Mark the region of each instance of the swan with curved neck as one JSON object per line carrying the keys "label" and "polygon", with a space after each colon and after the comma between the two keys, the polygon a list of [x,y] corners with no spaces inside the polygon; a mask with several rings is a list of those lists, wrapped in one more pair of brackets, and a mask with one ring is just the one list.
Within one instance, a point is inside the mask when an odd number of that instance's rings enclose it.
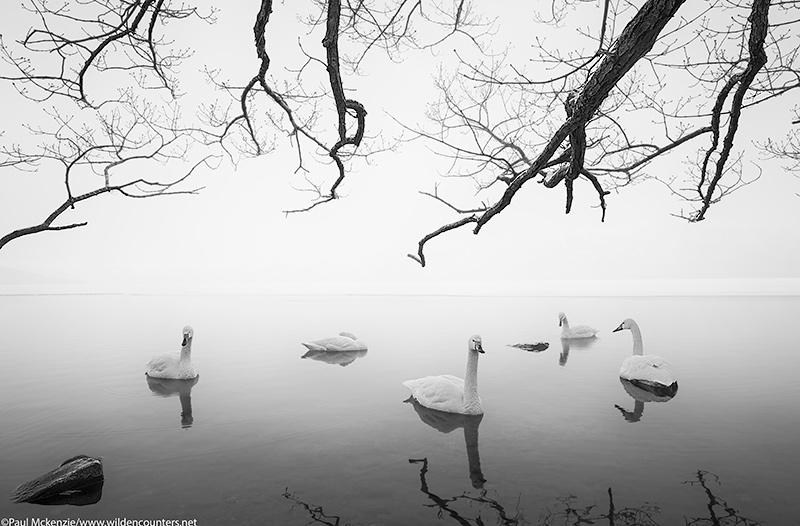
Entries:
{"label": "swan with curved neck", "polygon": [[592,338],[596,336],[598,330],[586,325],[577,325],[571,328],[565,313],[561,312],[559,314],[559,326],[562,327],[561,339],[571,339]]}
{"label": "swan with curved neck", "polygon": [[477,376],[478,355],[484,352],[480,335],[473,335],[468,342],[468,355],[466,373],[464,380],[451,375],[431,376],[403,382],[405,386],[409,388],[412,396],[418,403],[427,408],[445,412],[472,415],[478,415],[483,414],[481,400],[478,395]]}
{"label": "swan with curved neck", "polygon": [[644,354],[641,330],[636,322],[628,317],[612,332],[616,332],[626,329],[631,331],[633,338],[633,355],[624,360],[619,374],[621,378],[628,380],[638,387],[663,389],[668,388],[677,390],[677,379],[668,362],[659,356]]}
{"label": "swan with curved neck", "polygon": [[183,329],[183,338],[180,352],[164,353],[153,357],[147,365],[147,375],[154,378],[162,378],[183,380],[192,379],[198,376],[198,372],[191,359],[191,352],[193,336],[193,328],[186,325]]}

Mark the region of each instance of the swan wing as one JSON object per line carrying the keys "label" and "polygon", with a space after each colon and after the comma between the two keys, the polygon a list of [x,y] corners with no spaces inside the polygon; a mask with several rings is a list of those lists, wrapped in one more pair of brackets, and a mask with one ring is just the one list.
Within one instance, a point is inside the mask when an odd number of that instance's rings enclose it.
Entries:
{"label": "swan wing", "polygon": [[156,378],[168,378],[172,377],[177,373],[180,356],[178,353],[165,353],[153,357],[147,364],[147,375]]}
{"label": "swan wing", "polygon": [[368,351],[367,344],[360,340],[354,335],[351,333],[345,332],[341,332],[340,335],[342,338],[353,340],[349,345],[353,348],[347,349],[354,351]]}
{"label": "swan wing", "polygon": [[620,370],[620,377],[632,381],[636,381],[648,383],[656,385],[669,386],[676,383],[677,379],[675,374],[667,361],[660,357],[652,355],[634,355],[625,359]]}
{"label": "swan wing", "polygon": [[464,391],[464,380],[450,375],[442,375],[440,376],[430,376],[402,383],[409,388],[413,397],[424,407],[441,411],[455,413],[464,413],[463,395]]}
{"label": "swan wing", "polygon": [[306,346],[309,350],[320,351],[359,351],[367,349],[365,344],[347,335],[338,335],[336,336],[323,338],[311,341],[312,342],[303,342],[302,345]]}
{"label": "swan wing", "polygon": [[570,328],[570,338],[590,338],[595,336],[599,331],[592,327],[585,325],[578,325]]}

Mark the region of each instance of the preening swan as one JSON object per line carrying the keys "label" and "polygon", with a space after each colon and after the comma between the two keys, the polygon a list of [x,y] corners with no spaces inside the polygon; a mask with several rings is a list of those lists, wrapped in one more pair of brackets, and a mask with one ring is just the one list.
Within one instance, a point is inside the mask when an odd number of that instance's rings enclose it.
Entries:
{"label": "preening swan", "polygon": [[559,312],[559,326],[562,327],[561,339],[568,339],[591,338],[596,336],[598,330],[586,325],[577,325],[571,328],[564,312]]}
{"label": "preening swan", "polygon": [[482,338],[478,335],[473,335],[468,342],[468,356],[465,380],[450,375],[430,376],[414,380],[406,381],[402,384],[410,389],[412,397],[421,405],[430,409],[452,413],[475,415],[483,414],[482,406],[477,389],[477,369],[479,353],[484,353],[482,346]]}
{"label": "preening swan", "polygon": [[346,332],[342,332],[337,336],[323,338],[309,342],[302,342],[303,345],[312,351],[367,351],[367,345],[363,342],[357,339],[356,335]]}
{"label": "preening swan", "polygon": [[189,326],[183,327],[183,338],[181,350],[180,352],[165,353],[160,355],[154,356],[147,365],[147,375],[154,378],[164,378],[184,380],[194,378],[198,376],[198,372],[191,360],[191,351],[193,335],[193,329]]}
{"label": "preening swan", "polygon": [[620,377],[629,381],[638,387],[646,389],[656,389],[660,390],[667,389],[677,391],[677,380],[669,364],[661,357],[653,355],[644,355],[641,331],[635,321],[629,318],[623,321],[613,332],[627,329],[631,331],[633,338],[633,355],[625,359],[620,370]]}

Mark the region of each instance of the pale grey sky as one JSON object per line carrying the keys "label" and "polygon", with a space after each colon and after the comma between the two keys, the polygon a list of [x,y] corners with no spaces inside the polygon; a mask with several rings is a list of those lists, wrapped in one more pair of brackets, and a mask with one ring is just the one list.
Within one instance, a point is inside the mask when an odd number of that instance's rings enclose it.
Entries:
{"label": "pale grey sky", "polygon": [[[431,191],[445,165],[419,143],[402,145],[399,150],[378,156],[371,165],[360,165],[348,176],[342,192],[347,198],[286,218],[280,211],[307,204],[309,195],[290,188],[296,161],[290,141],[282,137],[276,154],[242,162],[235,171],[228,163],[198,173],[194,184],[207,186],[200,195],[135,200],[110,195],[85,203],[61,221],[89,221],[88,227],[57,233],[46,233],[15,240],[0,251],[0,267],[29,271],[59,278],[92,281],[337,281],[387,281],[689,278],[800,277],[797,225],[800,221],[800,181],[773,162],[765,162],[761,179],[712,208],[706,221],[693,225],[672,216],[684,205],[661,184],[652,180],[609,195],[606,223],[601,223],[596,197],[588,183],[577,184],[572,214],[565,215],[563,189],[548,190],[531,183],[515,199],[513,205],[487,225],[477,237],[466,228],[440,237],[427,244],[428,267],[424,269],[407,257],[423,235],[456,218],[443,206],[417,191]],[[402,64],[364,65],[368,76],[354,82],[369,112],[368,127],[386,123],[389,131],[398,132],[384,112],[407,118],[409,123],[423,122],[424,102],[432,99],[432,68],[422,68],[411,54]],[[0,234],[44,219],[59,198],[57,176],[0,171]],[[229,15],[224,7],[213,41],[240,46],[243,70],[249,69],[251,15],[248,9]],[[756,139],[766,123],[784,123],[767,112],[745,115],[741,144]],[[0,87],[5,102],[4,121],[24,118],[7,85]],[[661,170],[681,170],[685,151],[658,165]],[[464,181],[443,181],[440,191],[463,192]],[[208,61],[220,58],[220,45],[201,49]],[[442,56],[425,55],[424,62],[429,65]],[[7,22],[2,29],[6,39],[11,39]]]}

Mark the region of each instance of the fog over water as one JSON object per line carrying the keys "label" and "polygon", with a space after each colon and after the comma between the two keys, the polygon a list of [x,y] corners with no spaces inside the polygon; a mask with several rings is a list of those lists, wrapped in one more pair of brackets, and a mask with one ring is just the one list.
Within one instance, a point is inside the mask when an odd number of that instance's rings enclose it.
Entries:
{"label": "fog over water", "polygon": [[[0,503],[3,517],[181,518],[218,523],[306,524],[313,519],[305,504],[352,524],[438,524],[437,509],[456,524],[455,516],[500,525],[502,513],[533,524],[553,524],[567,502],[599,521],[608,510],[610,488],[616,511],[629,508],[650,514],[655,524],[665,525],[709,515],[708,490],[741,517],[778,525],[793,516],[800,469],[793,447],[800,420],[793,374],[799,364],[795,342],[775,327],[790,327],[800,311],[799,296],[542,296],[482,295],[466,289],[449,295],[184,293],[0,295],[0,318],[3,322],[0,453],[0,491],[5,493],[79,453],[102,457],[106,478],[99,502],[88,507]],[[476,424],[431,418],[410,404],[402,381],[432,374],[464,375],[467,337],[481,333],[486,353],[479,358],[478,381],[485,414]],[[635,318],[643,331],[645,351],[665,356],[678,374],[679,390],[673,399],[650,401],[619,382],[618,369],[633,347],[629,331],[611,332],[625,317]],[[178,349],[184,324],[194,327],[193,359],[201,376],[184,391],[146,381],[144,365],[153,354]],[[299,343],[344,331],[352,332],[369,345],[366,353],[338,360],[302,359],[307,350]],[[596,340],[571,344],[560,341],[557,312],[565,311],[573,324],[584,323],[601,329]],[[548,342],[543,352],[526,352],[510,344]]]}

